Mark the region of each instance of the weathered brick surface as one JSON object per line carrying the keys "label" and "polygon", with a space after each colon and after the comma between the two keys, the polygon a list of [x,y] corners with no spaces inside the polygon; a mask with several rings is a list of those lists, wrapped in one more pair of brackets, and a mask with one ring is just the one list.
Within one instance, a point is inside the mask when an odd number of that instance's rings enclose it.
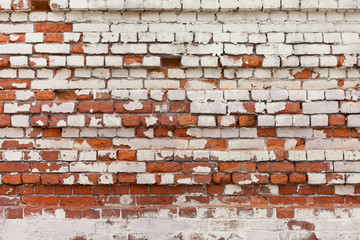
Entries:
{"label": "weathered brick surface", "polygon": [[54,0],[46,1],[0,0],[0,219],[13,219],[0,224],[0,238],[13,240],[16,232],[19,239],[306,239],[356,239],[360,233],[356,226],[360,201],[360,135],[359,70],[360,62],[359,15],[360,2],[353,0],[158,0]]}

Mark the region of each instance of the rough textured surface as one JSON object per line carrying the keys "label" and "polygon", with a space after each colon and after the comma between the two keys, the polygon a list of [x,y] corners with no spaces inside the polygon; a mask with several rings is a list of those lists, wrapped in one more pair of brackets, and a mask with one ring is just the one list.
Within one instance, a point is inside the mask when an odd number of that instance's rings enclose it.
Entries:
{"label": "rough textured surface", "polygon": [[45,238],[54,239],[336,239],[357,239],[360,232],[358,223],[360,198],[360,123],[359,82],[360,50],[358,1],[352,0],[287,0],[219,1],[215,0],[117,1],[54,0],[46,1],[0,0],[0,172],[1,238],[14,239],[15,232],[19,232],[19,239]]}

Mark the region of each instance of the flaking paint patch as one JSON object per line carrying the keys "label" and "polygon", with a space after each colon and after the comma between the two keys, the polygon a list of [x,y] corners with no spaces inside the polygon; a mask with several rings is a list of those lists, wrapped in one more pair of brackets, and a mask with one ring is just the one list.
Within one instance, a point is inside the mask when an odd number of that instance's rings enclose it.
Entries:
{"label": "flaking paint patch", "polygon": [[29,111],[31,106],[30,104],[26,104],[20,105],[17,103],[13,104],[5,104],[4,107],[4,112],[7,113],[11,113],[22,112],[20,111],[24,112]]}
{"label": "flaking paint patch", "polygon": [[134,102],[130,102],[126,104],[123,105],[126,110],[130,111],[139,110],[143,109],[143,104],[141,102],[135,101]]}
{"label": "flaking paint patch", "polygon": [[284,102],[278,102],[274,103],[268,103],[266,106],[267,111],[269,114],[276,113],[285,109],[286,107],[286,103]]}
{"label": "flaking paint patch", "polygon": [[262,113],[264,112],[266,108],[266,104],[262,102],[258,103],[255,103],[255,112],[258,113]]}
{"label": "flaking paint patch", "polygon": [[17,88],[26,88],[26,83],[12,83],[11,86]]}
{"label": "flaking paint patch", "polygon": [[285,142],[284,149],[293,149],[295,148],[297,144],[297,140],[295,139],[286,139]]}
{"label": "flaking paint patch", "polygon": [[68,178],[64,178],[63,180],[63,184],[67,185],[71,185],[75,183],[75,177],[73,176],[69,176]]}
{"label": "flaking paint patch", "polygon": [[221,125],[226,127],[231,125],[235,123],[236,121],[234,117],[232,116],[223,116],[221,120]]}
{"label": "flaking paint patch", "polygon": [[151,115],[152,116],[146,117],[145,116],[145,120],[146,126],[150,126],[156,124],[158,122],[158,118]]}
{"label": "flaking paint patch", "polygon": [[100,119],[96,117],[91,117],[90,119],[90,123],[89,125],[93,127],[101,127],[101,125],[102,119]]}
{"label": "flaking paint patch", "polygon": [[189,185],[194,184],[194,181],[190,178],[180,178],[182,179],[178,179],[177,182],[179,184],[188,184]]}
{"label": "flaking paint patch", "polygon": [[88,176],[86,176],[83,174],[79,174],[78,183],[78,184],[87,185],[92,185],[93,183],[89,181],[89,180]]}
{"label": "flaking paint patch", "polygon": [[225,186],[224,194],[232,195],[235,194],[240,194],[242,193],[242,189],[241,186],[230,184]]}
{"label": "flaking paint patch", "polygon": [[121,195],[120,198],[120,204],[125,205],[129,205],[133,204],[134,200],[132,195]]}
{"label": "flaking paint patch", "polygon": [[45,124],[40,120],[36,121],[36,123],[40,126],[44,126]]}
{"label": "flaking paint patch", "polygon": [[192,169],[195,173],[209,173],[211,172],[211,168],[209,167],[198,166]]}
{"label": "flaking paint patch", "polygon": [[72,113],[74,111],[75,105],[73,102],[66,102],[64,103],[53,103],[52,106],[48,105],[44,105],[42,106],[42,110],[46,112],[57,113]]}
{"label": "flaking paint patch", "polygon": [[15,35],[10,35],[10,41],[12,41],[13,42],[18,40],[19,38],[19,36]]}
{"label": "flaking paint patch", "polygon": [[167,174],[162,174],[161,177],[161,183],[159,184],[173,184],[174,182],[174,175],[169,173]]}
{"label": "flaking paint patch", "polygon": [[164,104],[160,105],[156,105],[155,107],[155,111],[160,112],[167,112],[169,109],[168,105]]}
{"label": "flaking paint patch", "polygon": [[99,184],[112,184],[114,183],[114,179],[112,174],[101,174],[99,178]]}
{"label": "flaking paint patch", "polygon": [[322,130],[313,130],[314,138],[326,138],[326,134],[327,136],[326,132],[325,132]]}
{"label": "flaking paint patch", "polygon": [[146,137],[151,138],[155,137],[154,136],[154,129],[149,129],[143,132],[143,133]]}

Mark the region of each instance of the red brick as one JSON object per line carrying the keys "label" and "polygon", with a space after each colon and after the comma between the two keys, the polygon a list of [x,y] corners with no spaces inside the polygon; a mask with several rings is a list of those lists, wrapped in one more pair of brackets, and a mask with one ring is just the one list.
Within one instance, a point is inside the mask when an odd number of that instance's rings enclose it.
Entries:
{"label": "red brick", "polygon": [[344,126],[345,124],[345,116],[343,115],[330,115],[329,118],[329,126]]}
{"label": "red brick", "polygon": [[304,174],[290,174],[289,177],[289,182],[292,183],[306,183],[306,175]]}
{"label": "red brick", "polygon": [[22,172],[30,172],[31,167],[30,163],[6,163],[2,162],[1,164],[0,162],[0,172],[2,173],[7,172],[5,173]]}
{"label": "red brick", "polygon": [[180,217],[191,218],[195,218],[197,216],[197,212],[196,208],[193,208],[189,207],[187,208],[180,208],[179,211],[179,215]]}
{"label": "red brick", "polygon": [[179,172],[180,170],[180,163],[173,163],[167,162],[165,163],[147,163],[147,172]]}
{"label": "red brick", "polygon": [[255,172],[256,168],[256,164],[254,163],[226,163],[220,162],[219,165],[219,171],[222,172]]}
{"label": "red brick", "polygon": [[73,101],[75,97],[75,93],[74,92],[60,91],[62,92],[57,92],[57,100],[62,101]]}
{"label": "red brick", "polygon": [[44,41],[44,42],[49,43],[62,43],[63,41],[63,34],[45,34]]}
{"label": "red brick", "polygon": [[38,174],[23,174],[22,177],[22,182],[26,184],[31,184],[40,183],[40,175]]}
{"label": "red brick", "polygon": [[213,175],[213,182],[216,183],[231,183],[231,174],[221,173],[216,173],[214,174]]}
{"label": "red brick", "polygon": [[124,115],[122,121],[124,127],[129,127],[140,126],[140,116],[136,115]]}
{"label": "red brick", "polygon": [[49,118],[48,116],[41,115],[39,116],[32,116],[31,119],[31,126],[38,127],[44,127],[48,126]]}
{"label": "red brick", "polygon": [[278,162],[280,163],[259,163],[258,166],[258,171],[261,172],[292,172],[295,170],[294,165],[293,163],[282,163]]}
{"label": "red brick", "polygon": [[6,208],[5,211],[5,217],[8,219],[22,219],[23,217],[23,209],[21,208]]}
{"label": "red brick", "polygon": [[3,175],[3,183],[6,184],[17,185],[22,184],[21,175],[17,174],[15,175]]}
{"label": "red brick", "polygon": [[173,203],[174,199],[174,197],[172,196],[140,196],[136,198],[136,201],[138,205],[170,205]]}
{"label": "red brick", "polygon": [[242,127],[249,127],[256,126],[257,124],[257,117],[255,116],[239,116],[239,126]]}
{"label": "red brick", "polygon": [[61,128],[48,128],[43,130],[43,137],[46,138],[60,138],[62,133],[62,132]]}
{"label": "red brick", "polygon": [[[3,90],[8,90],[25,89],[29,89],[30,87],[30,80],[1,80],[0,83],[0,89]],[[1,75],[0,77],[1,79]]]}
{"label": "red brick", "polygon": [[278,186],[279,188],[279,194],[282,195],[293,195],[297,193],[297,185],[280,185]]}
{"label": "red brick", "polygon": [[167,68],[180,68],[181,62],[181,58],[179,57],[175,57],[177,58],[161,58],[161,61],[162,67]]}
{"label": "red brick", "polygon": [[60,200],[60,205],[63,206],[86,206],[93,205],[97,203],[97,201],[95,197],[90,197],[82,196],[80,197],[74,196],[72,197],[61,197]]}
{"label": "red brick", "polygon": [[280,150],[284,149],[285,141],[284,139],[268,139],[267,142],[267,146],[268,150],[280,149]]}
{"label": "red brick", "polygon": [[243,58],[242,56],[243,67],[260,67],[261,65],[262,59],[260,57],[252,56],[244,56]]}
{"label": "red brick", "polygon": [[165,126],[177,126],[177,116],[175,115],[161,115],[160,118],[160,125]]}
{"label": "red brick", "polygon": [[275,128],[259,128],[257,129],[258,137],[276,137],[276,132]]}
{"label": "red brick", "polygon": [[170,103],[170,112],[173,113],[189,113],[190,111],[190,107],[189,103],[182,103],[176,102],[174,103]]}
{"label": "red brick", "polygon": [[277,208],[276,210],[277,218],[293,218],[294,216],[294,209],[292,208]]}
{"label": "red brick", "polygon": [[119,150],[117,154],[118,160],[127,161],[136,161],[136,152],[135,150],[131,150],[125,151],[127,150],[121,150],[120,152]]}
{"label": "red brick", "polygon": [[58,184],[60,182],[59,179],[59,175],[57,174],[42,174],[41,177],[41,183],[44,184]]}
{"label": "red brick", "polygon": [[321,172],[325,171],[326,172],[330,170],[330,168],[329,163],[325,162],[308,162],[306,163],[297,163],[295,164],[296,172]]}
{"label": "red brick", "polygon": [[288,176],[285,174],[277,174],[275,175],[271,175],[270,178],[270,182],[273,184],[286,184],[288,180]]}
{"label": "red brick", "polygon": [[182,126],[196,126],[197,124],[197,117],[195,116],[179,116],[179,125]]}
{"label": "red brick", "polygon": [[23,204],[35,206],[40,206],[53,205],[57,205],[59,201],[59,197],[51,196],[23,196],[21,199]]}
{"label": "red brick", "polygon": [[9,115],[0,115],[0,127],[7,127],[11,126],[11,116]]}
{"label": "red brick", "polygon": [[79,105],[79,112],[82,113],[113,113],[114,111],[114,103],[112,102],[80,102]]}
{"label": "red brick", "polygon": [[43,11],[50,12],[51,10],[51,9],[49,5],[49,1],[37,0],[32,0],[31,2],[31,6],[30,6],[32,11]]}
{"label": "red brick", "polygon": [[67,23],[65,24],[36,24],[35,27],[35,32],[50,33],[57,33],[72,32],[72,25],[71,23]]}
{"label": "red brick", "polygon": [[0,59],[0,68],[5,68],[10,67],[10,62],[9,57],[1,56]]}
{"label": "red brick", "polygon": [[350,135],[350,129],[346,128],[336,128],[332,129],[332,136],[335,138],[339,137],[342,138],[348,138]]}

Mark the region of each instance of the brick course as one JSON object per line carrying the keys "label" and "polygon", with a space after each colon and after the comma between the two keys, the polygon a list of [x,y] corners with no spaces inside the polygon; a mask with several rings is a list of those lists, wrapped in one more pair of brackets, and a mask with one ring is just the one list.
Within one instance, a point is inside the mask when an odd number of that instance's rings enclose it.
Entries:
{"label": "brick course", "polygon": [[[20,239],[34,238],[97,239],[264,239],[320,239],[357,238],[360,232],[354,225],[359,211],[360,158],[359,48],[359,0],[238,0],[158,0],[58,0],[42,1],[0,0],[0,218],[8,220],[0,225],[1,237],[12,240],[15,233],[8,230],[18,228]],[[37,237],[36,221],[46,224]],[[84,219],[97,228],[91,229],[83,224]],[[116,231],[109,226],[108,220],[121,230]],[[60,227],[53,231],[49,224],[56,224]],[[167,230],[157,228],[164,223]]]}

